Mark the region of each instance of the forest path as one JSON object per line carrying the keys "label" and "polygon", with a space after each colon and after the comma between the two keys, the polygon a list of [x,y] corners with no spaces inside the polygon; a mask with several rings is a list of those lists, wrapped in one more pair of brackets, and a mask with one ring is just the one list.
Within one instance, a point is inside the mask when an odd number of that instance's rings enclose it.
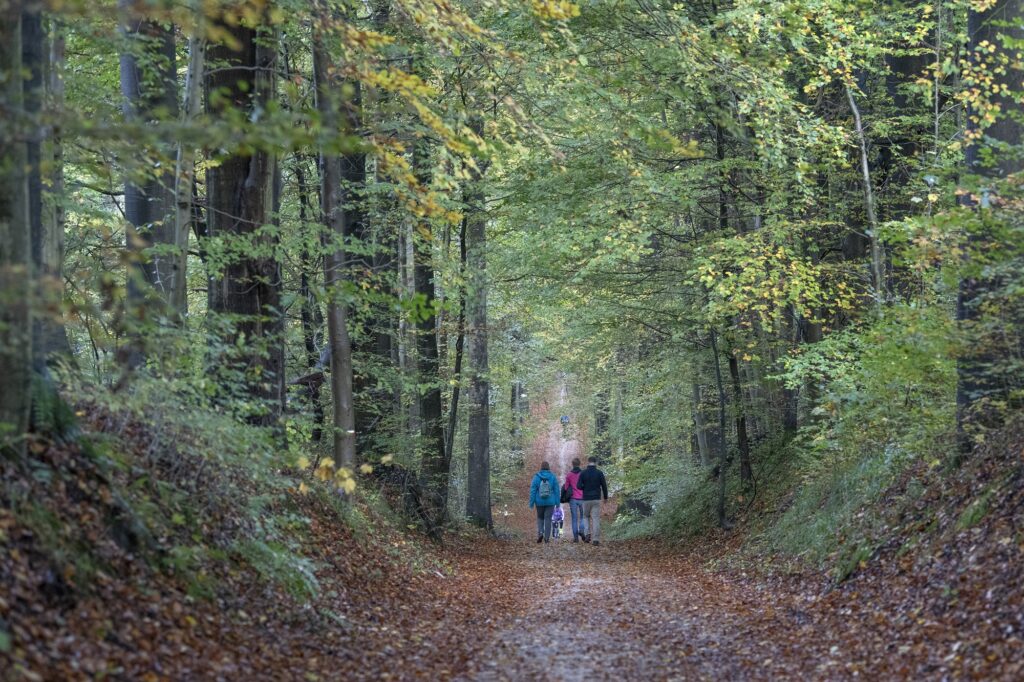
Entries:
{"label": "forest path", "polygon": [[[473,597],[484,611],[495,604],[481,633],[486,639],[459,680],[634,680],[763,679],[793,676],[793,670],[808,670],[793,660],[801,640],[771,635],[780,628],[798,629],[801,615],[796,609],[780,619],[764,593],[742,580],[738,583],[646,542],[607,542],[598,547],[571,541],[571,532],[548,545],[534,543],[535,515],[520,510],[504,519],[519,536],[516,540],[485,542],[467,548],[462,558],[467,573],[487,578],[481,595]],[[547,424],[531,446],[524,473],[516,484],[525,510],[531,477],[545,458],[562,482],[573,457],[586,454],[572,427],[566,432],[559,420],[565,409],[565,389],[535,409],[533,417]],[[827,656],[817,659],[818,677],[826,678],[837,663]],[[614,518],[614,503],[604,505],[604,517]],[[570,425],[579,423],[571,414]],[[570,525],[566,506],[566,529]]]}
{"label": "forest path", "polygon": [[778,629],[799,630],[797,611],[779,618],[764,596],[677,558],[644,555],[650,548],[641,543],[611,543],[598,547],[564,542],[528,547],[524,541],[521,551],[505,546],[502,557],[490,559],[492,574],[502,576],[502,594],[519,600],[520,609],[492,624],[491,636],[459,679],[487,681],[524,680],[716,680],[769,679],[801,677],[827,679],[840,662],[827,656],[811,666],[797,654],[802,640],[788,635],[777,637]]}

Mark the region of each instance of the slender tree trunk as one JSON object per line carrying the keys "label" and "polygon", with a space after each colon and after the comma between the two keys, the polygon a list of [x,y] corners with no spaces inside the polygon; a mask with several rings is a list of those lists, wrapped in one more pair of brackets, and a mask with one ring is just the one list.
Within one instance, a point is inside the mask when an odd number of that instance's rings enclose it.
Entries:
{"label": "slender tree trunk", "polygon": [[[349,230],[343,186],[343,166],[341,157],[335,153],[321,152],[320,157],[322,214],[325,225],[324,281],[327,292],[327,322],[331,359],[331,385],[333,408],[333,450],[335,462],[341,466],[354,468],[356,461],[356,443],[353,383],[352,348],[349,332],[348,307],[343,298],[345,257],[344,240]],[[322,41],[322,37],[317,31],[313,49],[314,75],[317,92],[317,104],[325,131],[340,131],[342,124],[339,114],[340,104],[334,96],[336,85],[328,75],[331,68],[330,58]]]}
{"label": "slender tree trunk", "polygon": [[[452,378],[452,391],[446,433],[446,456],[451,462],[457,428],[458,410],[459,405],[466,332],[466,314],[468,291],[464,288],[460,295],[459,310],[457,321],[454,368]],[[467,230],[467,221],[465,217],[461,223],[460,238],[460,276],[465,279],[467,268],[467,250],[466,246]]]}
{"label": "slender tree trunk", "polygon": [[[323,327],[323,316],[318,302],[311,288],[311,280],[317,267],[305,241],[300,257],[301,268],[299,296],[301,300],[300,314],[307,369],[311,372],[322,369],[321,354],[316,342],[316,332]],[[294,170],[297,182],[299,219],[303,232],[307,232],[310,222],[309,210],[311,206],[302,157],[296,156]],[[322,381],[311,381],[307,386],[307,397],[313,410],[314,424],[310,440],[319,443],[322,438],[322,430],[325,418],[324,409],[320,397]]]}
{"label": "slender tree trunk", "polygon": [[863,192],[870,239],[871,266],[872,278],[876,308],[881,306],[888,297],[885,287],[883,254],[878,233],[879,229],[869,160],[867,139],[860,112],[850,86],[847,82],[844,86],[847,100],[854,118],[854,129],[857,137],[859,149],[859,159]]}
{"label": "slender tree trunk", "polygon": [[739,455],[741,481],[745,484],[750,484],[753,480],[749,441],[747,429],[746,411],[743,396],[738,361],[734,351],[729,354],[729,366],[733,389],[735,416],[735,423],[737,434],[737,443]]}
{"label": "slender tree trunk", "polygon": [[[244,374],[247,393],[263,403],[262,410],[250,418],[255,424],[270,425],[278,423],[284,392],[284,358],[280,334],[282,329],[280,268],[275,255],[277,240],[274,229],[268,230],[273,203],[274,160],[265,150],[229,153],[207,172],[208,200],[207,225],[208,237],[234,241],[249,240],[252,245],[232,257],[210,283],[209,308],[212,313],[230,318],[235,325],[227,344],[241,357],[235,358],[235,367]],[[245,26],[225,20],[218,28],[226,40],[209,46],[209,59],[219,67],[207,72],[205,80],[210,112],[218,114],[234,109],[254,115],[265,109],[274,96],[276,57],[270,30],[263,26]],[[241,340],[245,348],[233,348]]]}
{"label": "slender tree trunk", "polygon": [[[418,381],[421,386],[419,404],[423,451],[422,466],[428,491],[433,518],[429,520],[432,534],[437,535],[447,518],[450,466],[445,446],[439,356],[437,342],[436,315],[433,311],[436,300],[432,248],[429,237],[431,223],[425,222],[417,226],[418,235],[413,236],[415,293],[428,305],[426,313],[419,318],[416,327],[417,365]],[[426,187],[429,177],[429,149],[425,140],[419,139],[414,148],[414,169],[421,184]]]}
{"label": "slender tree trunk", "polygon": [[711,464],[711,459],[708,441],[708,435],[703,411],[701,386],[698,382],[694,382],[692,386],[693,392],[693,419],[699,460],[702,465],[707,466]]}
{"label": "slender tree trunk", "polygon": [[600,458],[602,462],[606,462],[610,458],[611,450],[609,428],[610,409],[609,408],[609,395],[607,390],[602,390],[595,396],[597,401],[594,426],[595,433],[594,446],[594,452]]}
{"label": "slender tree trunk", "polygon": [[[144,351],[139,340],[140,328],[149,312],[147,299],[152,290],[165,305],[170,301],[173,282],[172,260],[162,253],[150,253],[151,246],[172,246],[174,242],[173,178],[168,169],[131,168],[125,184],[124,213],[130,225],[126,237],[126,246],[130,254],[127,290],[129,347],[122,357],[128,367],[132,368],[144,361]],[[125,119],[147,125],[158,118],[174,118],[177,114],[177,85],[175,73],[176,58],[173,28],[147,17],[147,6],[137,0],[118,0],[126,46],[120,57],[120,80]]]}
{"label": "slender tree trunk", "polygon": [[[168,300],[172,311],[181,318],[187,313],[187,265],[189,237],[194,216],[193,195],[195,184],[195,168],[196,150],[184,137],[178,143],[175,171],[175,208],[173,232],[173,252],[165,256],[170,281]],[[189,60],[184,85],[181,120],[185,126],[192,125],[201,112],[202,85],[206,69],[206,43],[204,33],[204,13],[200,4],[193,12],[195,27],[188,41]]]}
{"label": "slender tree trunk", "polygon": [[[469,434],[467,517],[476,523],[488,529],[492,527],[490,478],[490,392],[488,351],[487,302],[488,284],[486,266],[486,215],[484,211],[484,198],[479,175],[475,172],[469,183],[466,203],[468,230],[468,266],[465,299],[468,303],[470,379],[469,398]],[[480,128],[478,122],[474,129],[479,134]]]}
{"label": "slender tree trunk", "polygon": [[0,7],[0,374],[4,386],[0,393],[0,450],[19,456],[24,452],[24,441],[21,437],[28,428],[30,405],[30,384],[32,355],[31,262],[31,225],[28,208],[28,185],[26,171],[28,155],[25,132],[30,122],[25,120],[21,25],[23,3],[18,0],[10,0]]}
{"label": "slender tree trunk", "polygon": [[719,423],[718,456],[718,483],[717,516],[719,528],[727,528],[729,525],[726,514],[726,479],[729,461],[726,444],[726,395],[721,371],[719,351],[717,341],[717,334],[713,329],[710,334],[710,343],[714,359],[714,365],[718,398],[718,419]]}

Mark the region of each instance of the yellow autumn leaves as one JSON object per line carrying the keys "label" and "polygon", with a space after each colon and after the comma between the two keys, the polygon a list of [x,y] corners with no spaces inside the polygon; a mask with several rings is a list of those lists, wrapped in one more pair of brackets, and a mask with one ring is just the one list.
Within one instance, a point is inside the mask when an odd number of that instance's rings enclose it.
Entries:
{"label": "yellow autumn leaves", "polygon": [[567,0],[532,0],[531,5],[534,13],[540,18],[555,21],[565,21],[580,15],[580,10],[579,6]]}
{"label": "yellow autumn leaves", "polygon": [[[351,494],[355,491],[357,484],[354,471],[347,467],[337,467],[335,461],[329,456],[318,461],[313,472],[314,477],[326,483],[331,482],[346,494]],[[296,466],[303,471],[310,468],[311,464],[308,458],[304,456],[297,459]],[[368,475],[374,471],[373,465],[364,463],[358,466],[359,474]],[[309,492],[309,487],[305,481],[299,483],[299,492],[305,494]],[[381,464],[389,464],[393,459],[393,455],[386,455],[381,460]]]}

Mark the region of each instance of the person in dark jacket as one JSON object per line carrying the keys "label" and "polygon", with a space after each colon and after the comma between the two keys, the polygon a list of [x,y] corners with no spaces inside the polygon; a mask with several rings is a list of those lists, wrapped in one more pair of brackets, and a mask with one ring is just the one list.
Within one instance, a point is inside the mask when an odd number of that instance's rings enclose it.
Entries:
{"label": "person in dark jacket", "polygon": [[595,545],[600,545],[600,524],[601,502],[608,500],[608,489],[605,474],[596,467],[596,457],[590,456],[588,460],[588,466],[579,475],[576,486],[582,490],[583,510],[583,517],[586,523],[587,532],[584,538],[584,542],[591,542]]}

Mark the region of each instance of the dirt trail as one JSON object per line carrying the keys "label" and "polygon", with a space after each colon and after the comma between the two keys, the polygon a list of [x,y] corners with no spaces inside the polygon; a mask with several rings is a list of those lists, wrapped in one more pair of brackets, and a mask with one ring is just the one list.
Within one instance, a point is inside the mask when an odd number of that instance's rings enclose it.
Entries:
{"label": "dirt trail", "polygon": [[[680,555],[679,550],[648,542],[602,542],[600,547],[563,541],[537,545],[533,540],[534,515],[525,508],[530,478],[541,460],[547,458],[561,478],[573,456],[586,448],[573,438],[564,439],[559,417],[564,406],[555,398],[535,410],[533,418],[547,425],[531,448],[527,469],[517,483],[522,508],[504,519],[505,530],[517,529],[519,539],[477,541],[462,548],[457,558],[460,588],[477,616],[467,634],[471,651],[452,668],[455,679],[489,682],[520,680],[886,680],[1024,680],[1024,617],[1011,606],[991,599],[998,589],[1015,590],[1017,572],[1002,570],[1011,582],[996,578],[974,590],[984,595],[960,606],[959,597],[972,595],[969,570],[961,570],[953,583],[927,580],[916,570],[903,568],[899,557],[882,570],[868,571],[834,590],[812,576],[767,577],[757,571],[728,573],[709,569],[698,556]],[[974,533],[964,552],[974,557]],[[979,567],[969,560],[961,564],[973,570]],[[994,546],[1005,554],[1006,540]],[[997,566],[1014,566],[1001,559]]]}
{"label": "dirt trail", "polygon": [[[560,680],[743,679],[752,671],[767,672],[773,660],[781,663],[786,656],[769,642],[738,641],[739,625],[729,616],[758,609],[724,578],[706,572],[675,556],[668,560],[646,543],[608,543],[599,547],[563,540],[545,546],[529,542],[535,529],[533,513],[516,513],[506,519],[520,535],[521,540],[483,545],[469,552],[477,570],[502,576],[502,596],[517,595],[518,608],[491,624],[491,637],[460,679],[485,681],[548,679]],[[546,458],[561,481],[571,466],[572,457],[584,455],[583,446],[570,429],[567,437],[559,420],[564,408],[564,391],[557,399],[539,407],[533,417],[550,423],[531,448],[527,470],[517,484],[525,507],[530,480],[540,461]],[[604,515],[613,517],[614,509],[609,503]]]}

